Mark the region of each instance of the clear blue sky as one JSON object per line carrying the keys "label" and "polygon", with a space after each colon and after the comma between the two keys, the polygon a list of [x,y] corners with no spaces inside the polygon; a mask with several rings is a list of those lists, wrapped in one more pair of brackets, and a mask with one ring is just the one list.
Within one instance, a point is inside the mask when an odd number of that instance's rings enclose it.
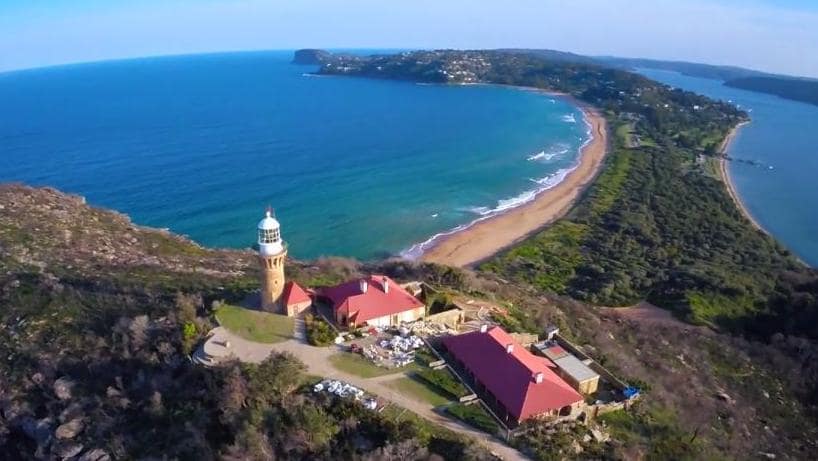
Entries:
{"label": "clear blue sky", "polygon": [[585,54],[659,58],[736,65],[775,72],[818,77],[818,0],[503,0],[285,0],[0,0],[0,71],[57,64],[117,58],[233,50],[284,49],[307,47],[340,48],[477,48],[514,47],[549,48]]}

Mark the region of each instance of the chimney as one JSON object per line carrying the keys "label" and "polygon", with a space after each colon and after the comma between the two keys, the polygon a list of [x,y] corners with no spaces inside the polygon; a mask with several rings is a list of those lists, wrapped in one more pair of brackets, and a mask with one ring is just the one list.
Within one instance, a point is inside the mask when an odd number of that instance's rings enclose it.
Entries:
{"label": "chimney", "polygon": [[362,294],[367,292],[368,288],[368,283],[366,279],[361,279],[359,282],[359,287]]}
{"label": "chimney", "polygon": [[534,376],[535,383],[537,383],[538,384],[543,382],[544,376],[543,372],[536,372]]}
{"label": "chimney", "polygon": [[510,354],[511,353],[513,352],[514,348],[514,347],[513,343],[510,343],[506,345],[506,352]]}
{"label": "chimney", "polygon": [[480,327],[480,332],[482,333],[486,333],[488,329],[488,325],[486,324],[482,324]]}
{"label": "chimney", "polygon": [[384,293],[388,294],[389,290],[389,283],[388,279],[384,276],[382,280],[382,284]]}

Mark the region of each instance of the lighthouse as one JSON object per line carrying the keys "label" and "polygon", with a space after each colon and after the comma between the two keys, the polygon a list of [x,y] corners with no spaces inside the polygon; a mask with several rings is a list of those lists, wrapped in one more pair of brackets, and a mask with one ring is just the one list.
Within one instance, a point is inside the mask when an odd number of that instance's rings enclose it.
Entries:
{"label": "lighthouse", "polygon": [[261,304],[262,311],[275,312],[282,310],[281,299],[285,284],[284,264],[287,254],[287,247],[281,238],[280,225],[273,215],[272,210],[268,209],[265,216],[258,224],[258,231],[259,261],[262,269]]}

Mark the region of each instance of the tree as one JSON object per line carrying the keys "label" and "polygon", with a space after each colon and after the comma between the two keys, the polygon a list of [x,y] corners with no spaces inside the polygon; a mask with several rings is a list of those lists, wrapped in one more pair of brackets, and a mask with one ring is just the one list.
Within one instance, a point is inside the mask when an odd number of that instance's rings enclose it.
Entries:
{"label": "tree", "polygon": [[238,363],[234,362],[226,366],[224,380],[218,400],[218,406],[222,413],[222,418],[226,424],[235,424],[238,420],[240,413],[245,406],[249,394],[248,383],[244,376]]}
{"label": "tree", "polygon": [[250,370],[250,397],[257,406],[265,407],[279,400],[283,396],[291,393],[303,382],[305,367],[298,359],[288,352],[280,353],[272,352],[270,356],[258,365]]}
{"label": "tree", "polygon": [[363,461],[402,461],[425,460],[429,458],[429,451],[416,439],[408,439],[395,443],[391,443],[373,451],[363,457]]}
{"label": "tree", "polygon": [[236,435],[234,443],[228,447],[222,455],[222,459],[226,461],[272,461],[276,459],[274,450],[267,436],[254,426],[247,424],[246,423]]}
{"label": "tree", "polygon": [[308,443],[308,447],[310,451],[316,451],[321,447],[327,445],[334,435],[339,432],[339,427],[332,418],[325,413],[322,408],[311,405],[300,405],[294,418],[297,427],[305,433],[305,437]]}

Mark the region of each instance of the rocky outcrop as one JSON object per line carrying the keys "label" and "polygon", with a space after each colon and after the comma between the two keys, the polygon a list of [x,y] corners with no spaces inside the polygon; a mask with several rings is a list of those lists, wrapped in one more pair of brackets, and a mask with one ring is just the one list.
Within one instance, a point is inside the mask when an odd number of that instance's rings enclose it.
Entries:
{"label": "rocky outcrop", "polygon": [[59,439],[72,439],[75,437],[83,430],[84,426],[83,420],[80,418],[75,418],[70,421],[63,424],[58,427],[55,432],[55,436]]}
{"label": "rocky outcrop", "polygon": [[[132,274],[136,267],[149,271],[167,271],[221,279],[243,276],[247,268],[257,266],[251,251],[213,250],[207,249],[186,238],[167,231],[135,225],[125,214],[89,206],[83,197],[63,193],[51,188],[35,188],[17,184],[0,184],[0,244],[0,266],[26,267],[40,273],[60,273],[66,270],[83,275],[96,275],[122,271]],[[61,289],[58,278],[51,276],[55,291]]]}
{"label": "rocky outcrop", "polygon": [[54,382],[53,387],[54,392],[58,399],[63,400],[67,400],[71,399],[72,395],[72,390],[75,384],[69,379],[64,377],[60,378]]}

